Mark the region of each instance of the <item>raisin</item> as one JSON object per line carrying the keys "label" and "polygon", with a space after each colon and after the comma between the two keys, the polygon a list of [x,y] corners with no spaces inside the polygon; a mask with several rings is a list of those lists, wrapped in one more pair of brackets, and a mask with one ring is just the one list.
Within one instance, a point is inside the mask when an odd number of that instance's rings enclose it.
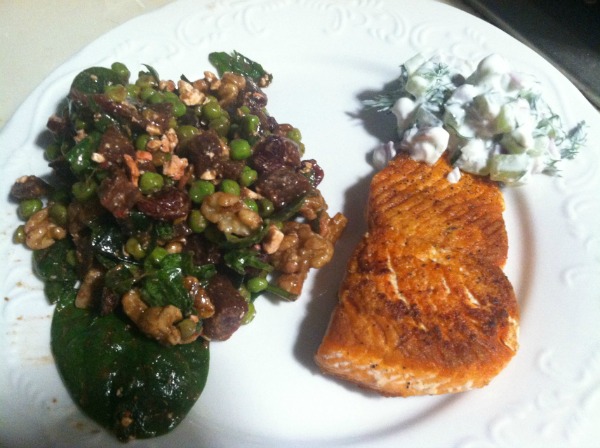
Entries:
{"label": "raisin", "polygon": [[217,275],[211,279],[206,290],[206,291],[215,308],[215,313],[211,318],[204,320],[204,326],[203,330],[204,336],[211,340],[223,341],[229,339],[234,332],[240,327],[242,320],[248,309],[248,305],[245,300],[227,277],[221,275]]}
{"label": "raisin", "polygon": [[105,169],[113,165],[117,165],[122,163],[123,155],[127,154],[133,157],[135,156],[135,149],[129,137],[125,135],[115,126],[110,126],[103,134],[98,147],[97,152],[101,154],[104,158],[104,160],[100,165],[101,168]]}
{"label": "raisin", "polygon": [[118,170],[111,176],[104,179],[98,189],[98,194],[101,204],[117,218],[124,218],[135,205],[142,196],[140,190],[130,182],[127,176],[123,170]]}
{"label": "raisin", "polygon": [[285,137],[278,135],[271,135],[258,143],[255,148],[250,161],[251,166],[261,174],[268,173],[283,167],[295,169],[300,167],[301,163],[299,147],[295,142]]}
{"label": "raisin", "polygon": [[10,191],[11,197],[17,200],[40,198],[46,196],[50,190],[50,186],[45,181],[38,177],[33,175],[30,175],[19,179],[14,183]]}
{"label": "raisin", "polygon": [[154,219],[165,221],[171,221],[188,216],[191,206],[191,202],[187,194],[175,188],[167,188],[149,196],[143,196],[137,203],[138,210]]}
{"label": "raisin", "polygon": [[256,185],[256,191],[270,200],[276,208],[280,209],[290,204],[310,191],[312,187],[310,182],[304,175],[286,168],[280,168],[261,178],[260,178]]}

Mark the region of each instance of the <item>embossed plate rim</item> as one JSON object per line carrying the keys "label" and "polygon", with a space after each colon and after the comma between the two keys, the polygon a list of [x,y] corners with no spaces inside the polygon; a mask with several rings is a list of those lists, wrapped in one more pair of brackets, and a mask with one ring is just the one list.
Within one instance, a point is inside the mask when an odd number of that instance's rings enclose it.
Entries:
{"label": "embossed plate rim", "polygon": [[[332,210],[343,209],[354,219],[333,263],[311,278],[303,298],[295,304],[259,303],[257,319],[228,342],[213,348],[213,363],[206,392],[183,424],[170,435],[132,446],[190,445],[211,446],[396,446],[400,443],[424,446],[577,446],[598,439],[599,398],[600,346],[598,296],[592,285],[600,275],[600,232],[592,223],[600,221],[600,210],[593,194],[599,190],[599,155],[590,147],[573,162],[566,162],[562,179],[537,178],[526,190],[506,191],[507,221],[511,246],[507,273],[522,296],[523,314],[520,354],[489,387],[457,396],[386,399],[363,393],[319,374],[310,360],[335,300],[335,285],[342,274],[344,261],[363,228],[361,215],[371,170],[366,161],[368,152],[378,143],[382,130],[367,126],[353,115],[361,105],[356,95],[378,88],[397,74],[397,65],[417,51],[429,52],[439,48],[458,56],[477,59],[493,51],[505,54],[516,67],[536,74],[548,88],[549,100],[571,124],[582,117],[589,121],[591,142],[599,141],[600,117],[582,95],[545,60],[497,29],[457,9],[432,1],[406,0],[302,0],[226,0],[201,2],[184,0],[134,20],[104,35],[53,72],[28,98],[0,134],[0,151],[2,210],[0,254],[7,262],[0,269],[3,299],[0,303],[0,400],[0,443],[9,446],[121,446],[79,413],[64,391],[47,347],[50,308],[41,294],[39,281],[32,277],[28,253],[10,244],[9,238],[17,221],[12,204],[7,203],[8,188],[17,175],[47,171],[35,144],[48,116],[76,73],[88,65],[107,64],[119,57],[133,69],[143,63],[153,64],[166,78],[206,70],[208,51],[238,49],[273,71],[276,81],[268,90],[272,115],[301,127],[309,155],[317,158],[327,170],[323,188]],[[322,101],[315,108],[310,100]]]}

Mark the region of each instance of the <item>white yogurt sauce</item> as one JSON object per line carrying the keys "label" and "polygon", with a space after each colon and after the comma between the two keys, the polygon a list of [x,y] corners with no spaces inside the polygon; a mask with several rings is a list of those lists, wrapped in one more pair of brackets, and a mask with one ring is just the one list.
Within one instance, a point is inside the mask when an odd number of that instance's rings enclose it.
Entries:
{"label": "white yogurt sauce", "polygon": [[[464,63],[450,63],[438,55],[427,59],[420,55],[413,57],[402,66],[402,87],[389,110],[396,116],[399,143],[394,147],[407,153],[416,160],[433,165],[448,149],[450,159],[458,170],[489,177],[507,184],[521,184],[537,173],[556,174],[556,163],[562,159],[573,157],[585,138],[583,122],[568,132],[563,130],[559,117],[542,101],[539,83],[531,76],[513,71],[506,60],[499,55],[493,54],[481,60],[474,71],[469,71]],[[373,156],[383,166],[392,156],[393,144],[387,144]],[[460,172],[455,170],[449,175],[454,183],[460,179]]]}

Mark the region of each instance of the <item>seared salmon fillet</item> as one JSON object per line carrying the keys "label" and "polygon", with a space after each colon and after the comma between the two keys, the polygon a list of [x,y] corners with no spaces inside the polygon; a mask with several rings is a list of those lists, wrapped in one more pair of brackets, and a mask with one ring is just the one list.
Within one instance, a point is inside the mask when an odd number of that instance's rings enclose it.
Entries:
{"label": "seared salmon fillet", "polygon": [[512,286],[502,270],[507,258],[508,244],[503,216],[504,202],[498,186],[481,177],[464,174],[456,184],[446,179],[452,168],[443,157],[433,167],[400,154],[372,179],[368,205],[368,229],[351,258],[329,326],[315,357],[317,363],[323,372],[389,396],[405,396],[459,392],[484,386],[504,368],[517,350],[518,306]]}

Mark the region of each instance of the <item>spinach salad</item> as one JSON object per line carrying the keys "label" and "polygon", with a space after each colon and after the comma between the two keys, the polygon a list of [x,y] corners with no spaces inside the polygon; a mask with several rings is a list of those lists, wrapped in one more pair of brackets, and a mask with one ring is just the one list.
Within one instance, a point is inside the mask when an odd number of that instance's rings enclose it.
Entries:
{"label": "spinach salad", "polygon": [[56,305],[51,328],[51,346],[61,377],[74,400],[84,412],[124,441],[166,434],[183,419],[202,392],[208,374],[210,341],[224,341],[254,316],[254,300],[263,293],[275,294],[285,300],[296,300],[310,269],[326,265],[347,220],[341,213],[330,216],[318,186],[325,173],[314,159],[305,159],[300,130],[288,124],[280,124],[267,112],[267,97],[263,91],[273,79],[260,65],[235,52],[208,55],[218,74],[208,71],[199,79],[162,80],[154,68],[146,65],[134,81],[125,64],[88,68],[75,76],[61,111],[47,120],[53,141],[44,149],[52,171],[48,177],[22,176],[10,190],[24,224],[15,231],[15,240],[33,250],[34,271],[44,282],[45,295]]}

